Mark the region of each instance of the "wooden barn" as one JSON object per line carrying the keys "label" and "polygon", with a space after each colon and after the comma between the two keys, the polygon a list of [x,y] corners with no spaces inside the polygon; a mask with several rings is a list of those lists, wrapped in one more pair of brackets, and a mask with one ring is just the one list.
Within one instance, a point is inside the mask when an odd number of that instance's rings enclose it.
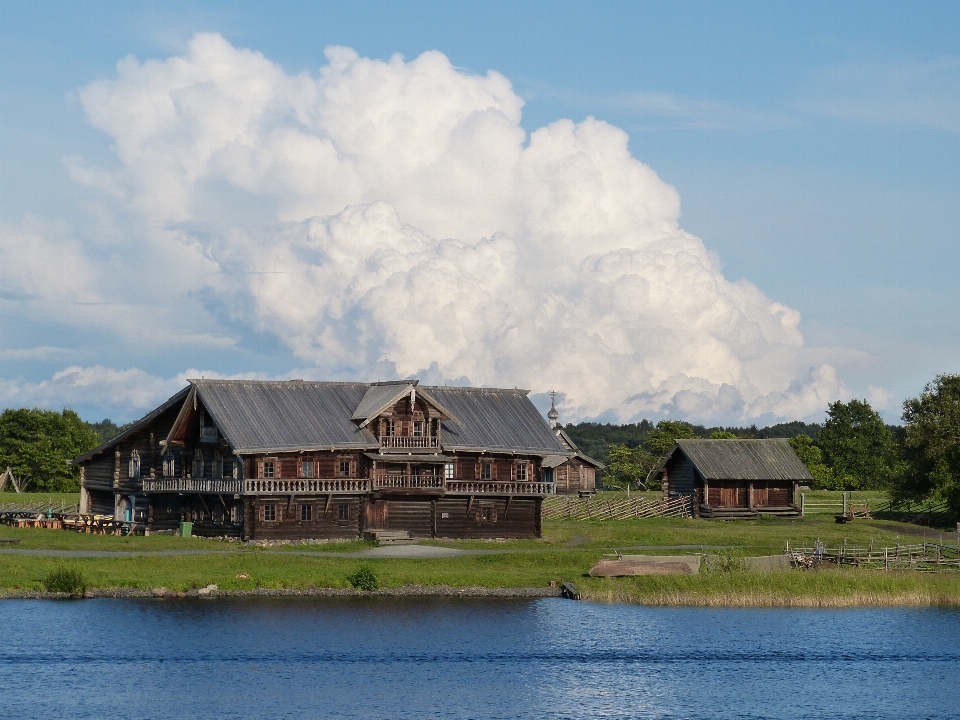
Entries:
{"label": "wooden barn", "polygon": [[734,440],[689,439],[676,441],[675,447],[664,459],[654,474],[661,479],[665,499],[692,495],[695,518],[757,518],[761,513],[785,516],[799,516],[800,512],[795,500],[798,484],[812,482],[811,476],[786,439]]}
{"label": "wooden barn", "polygon": [[550,429],[523,390],[421,386],[415,381],[356,383],[274,381],[191,380],[188,386],[118,436],[73,462],[81,467],[81,511],[112,515],[153,531],[173,531],[183,522],[192,522],[194,534],[252,539],[355,539],[373,530],[406,531],[413,537],[539,537],[541,498],[553,493],[553,484],[544,477],[543,458],[573,455]]}

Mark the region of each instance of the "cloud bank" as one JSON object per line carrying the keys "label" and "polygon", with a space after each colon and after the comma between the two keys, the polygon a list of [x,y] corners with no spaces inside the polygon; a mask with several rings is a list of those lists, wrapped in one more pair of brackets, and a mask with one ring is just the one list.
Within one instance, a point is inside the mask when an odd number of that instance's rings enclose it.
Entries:
{"label": "cloud bank", "polygon": [[[96,244],[36,238],[30,243],[54,259],[58,241],[81,271],[70,274],[25,248],[23,227],[3,232],[3,273],[40,314],[81,298],[120,305],[113,316],[135,324],[138,303],[151,302],[154,343],[219,342],[228,352],[238,333],[268,333],[316,377],[372,379],[394,376],[561,390],[564,420],[598,417],[620,420],[669,415],[707,421],[808,417],[841,392],[834,368],[816,351],[804,347],[798,312],[768,298],[750,281],[728,281],[702,241],[681,229],[679,194],[629,152],[627,133],[604,122],[559,120],[528,135],[521,126],[522,102],[505,77],[493,71],[481,76],[455,68],[440,51],[382,61],[364,58],[347,48],[329,47],[320,73],[291,75],[259,53],[234,47],[216,33],[195,35],[185,54],[162,61],[121,60],[114,78],[96,81],[78,92],[88,122],[110,137],[116,161],[112,167],[90,167],[80,158],[68,159],[69,176],[98,193],[111,230]],[[71,368],[43,387],[60,388],[87,373],[128,386],[135,371]],[[167,393],[172,380],[142,378],[145,395]],[[51,272],[70,277],[51,295],[44,280]],[[4,398],[16,397],[18,384],[6,380]],[[138,271],[136,292],[120,281]]]}

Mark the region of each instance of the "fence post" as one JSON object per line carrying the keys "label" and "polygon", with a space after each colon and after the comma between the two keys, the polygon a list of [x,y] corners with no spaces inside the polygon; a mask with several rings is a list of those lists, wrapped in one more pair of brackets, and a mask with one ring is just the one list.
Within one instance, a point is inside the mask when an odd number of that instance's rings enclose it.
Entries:
{"label": "fence post", "polygon": [[842,515],[845,516],[847,515],[848,505],[847,495],[847,491],[843,491],[842,496]]}
{"label": "fence post", "polygon": [[801,517],[805,517],[805,493],[801,493],[800,496],[800,503]]}

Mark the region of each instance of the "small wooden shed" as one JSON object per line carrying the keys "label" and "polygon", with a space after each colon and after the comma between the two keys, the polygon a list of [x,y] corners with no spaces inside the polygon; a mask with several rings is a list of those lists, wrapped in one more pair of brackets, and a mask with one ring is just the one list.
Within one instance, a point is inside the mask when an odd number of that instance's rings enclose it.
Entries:
{"label": "small wooden shed", "polygon": [[799,516],[800,512],[796,502],[797,488],[800,483],[809,484],[813,478],[785,439],[733,440],[688,439],[679,441],[653,474],[661,479],[665,499],[683,496],[693,497],[694,517],[713,518],[757,518],[761,513],[785,516]]}

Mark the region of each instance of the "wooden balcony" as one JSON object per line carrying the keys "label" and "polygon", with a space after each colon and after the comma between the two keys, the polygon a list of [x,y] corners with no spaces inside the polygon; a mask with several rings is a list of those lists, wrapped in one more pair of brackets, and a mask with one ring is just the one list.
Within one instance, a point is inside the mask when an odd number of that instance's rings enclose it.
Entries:
{"label": "wooden balcony", "polygon": [[380,438],[381,448],[388,449],[436,449],[440,447],[439,436],[384,436]]}
{"label": "wooden balcony", "polygon": [[243,493],[250,495],[282,495],[305,494],[364,494],[371,491],[372,480],[365,478],[343,478],[327,479],[311,478],[289,479],[248,479],[243,481]]}
{"label": "wooden balcony", "polygon": [[445,482],[443,476],[435,475],[413,475],[379,474],[372,481],[374,490],[398,490],[402,491],[443,493],[445,487]]}
{"label": "wooden balcony", "polygon": [[226,494],[239,494],[242,490],[243,481],[230,478],[201,478],[179,477],[167,477],[163,478],[142,478],[143,492],[166,493],[203,493]]}
{"label": "wooden balcony", "polygon": [[447,480],[445,484],[446,495],[550,495],[555,494],[555,487],[554,483],[534,482],[499,481],[480,480]]}

